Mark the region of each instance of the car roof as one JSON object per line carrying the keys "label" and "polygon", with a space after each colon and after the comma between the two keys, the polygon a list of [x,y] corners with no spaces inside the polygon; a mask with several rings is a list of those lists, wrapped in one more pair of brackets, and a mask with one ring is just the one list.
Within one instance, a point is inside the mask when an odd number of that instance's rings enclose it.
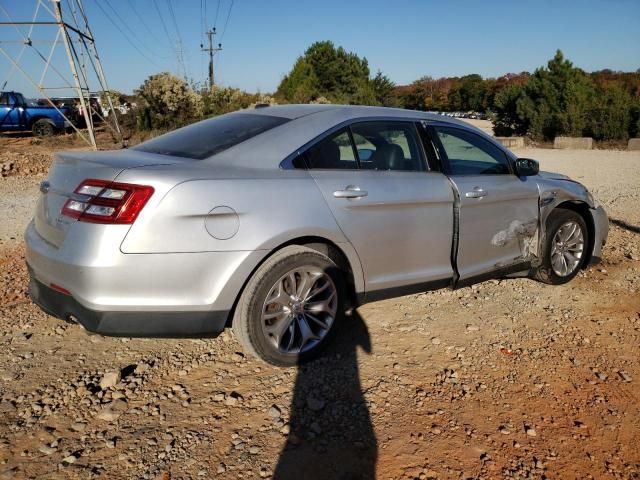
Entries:
{"label": "car roof", "polygon": [[242,113],[258,114],[281,117],[293,120],[306,116],[329,111],[343,117],[343,120],[349,120],[361,117],[397,117],[422,119],[434,121],[441,121],[449,123],[461,123],[458,120],[438,114],[420,111],[406,109],[375,106],[351,105],[329,104],[289,104],[285,105],[276,105],[260,106],[254,109],[241,110]]}

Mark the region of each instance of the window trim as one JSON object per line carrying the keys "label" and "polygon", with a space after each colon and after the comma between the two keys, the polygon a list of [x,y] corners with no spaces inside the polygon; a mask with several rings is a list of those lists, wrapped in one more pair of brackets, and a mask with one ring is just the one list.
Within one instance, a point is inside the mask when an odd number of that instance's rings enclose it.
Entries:
{"label": "window trim", "polygon": [[[422,173],[427,173],[434,171],[431,167],[429,158],[423,144],[422,137],[416,123],[425,120],[420,118],[394,117],[381,116],[379,117],[362,117],[355,119],[346,120],[335,125],[306,143],[295,151],[290,154],[278,164],[280,169],[289,170],[301,170],[292,164],[295,158],[302,155],[307,170],[328,171],[356,171],[387,172]],[[423,169],[407,171],[401,170],[377,170],[361,169],[359,157],[353,138],[353,134],[350,126],[361,123],[372,123],[374,122],[390,122],[411,124],[416,135],[417,147],[421,151],[422,155],[421,162]],[[351,144],[356,161],[357,169],[331,169],[309,168],[308,155],[308,151],[317,144],[325,139],[341,130],[345,129],[348,131]]]}
{"label": "window trim", "polygon": [[[427,125],[433,143],[443,169],[443,173],[449,176],[458,176],[462,177],[479,176],[498,176],[502,177],[506,175],[516,175],[510,155],[502,148],[488,139],[486,139],[477,133],[469,129],[457,125],[437,123]],[[450,165],[448,156],[436,130],[437,127],[461,131],[476,137],[494,146],[502,153],[507,164],[509,172],[505,173],[491,173],[485,174],[479,173],[461,174],[453,173]]]}

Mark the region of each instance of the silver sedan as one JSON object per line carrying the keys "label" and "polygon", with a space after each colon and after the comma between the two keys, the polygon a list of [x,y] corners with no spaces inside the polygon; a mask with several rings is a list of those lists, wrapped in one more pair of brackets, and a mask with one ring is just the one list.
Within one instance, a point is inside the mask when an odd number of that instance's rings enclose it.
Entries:
{"label": "silver sedan", "polygon": [[241,111],[206,120],[121,151],[59,153],[44,183],[35,216],[25,233],[32,300],[51,315],[80,323],[87,330],[107,335],[136,336],[215,336],[229,325],[248,352],[276,365],[294,365],[318,354],[343,321],[343,311],[367,302],[444,287],[457,288],[491,278],[525,275],[550,284],[563,284],[592,262],[598,261],[609,230],[606,214],[583,185],[564,176],[540,172],[536,160],[518,158],[486,134],[455,119],[413,111],[372,107],[320,105],[289,105]]}

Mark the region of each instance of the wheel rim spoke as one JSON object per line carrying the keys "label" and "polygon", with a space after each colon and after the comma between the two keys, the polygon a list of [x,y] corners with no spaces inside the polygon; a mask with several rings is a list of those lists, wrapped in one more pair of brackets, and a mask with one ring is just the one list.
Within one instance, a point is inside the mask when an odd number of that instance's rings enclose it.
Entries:
{"label": "wheel rim spoke", "polygon": [[580,264],[585,244],[582,228],[576,221],[569,221],[559,227],[552,240],[550,256],[552,269],[558,276],[565,277],[574,273]]}
{"label": "wheel rim spoke", "polygon": [[334,321],[337,312],[338,300],[338,293],[332,278],[320,268],[309,266],[294,269],[288,272],[279,279],[270,290],[263,305],[261,320],[263,334],[279,352],[288,355],[296,355],[310,350],[320,343],[328,333]]}

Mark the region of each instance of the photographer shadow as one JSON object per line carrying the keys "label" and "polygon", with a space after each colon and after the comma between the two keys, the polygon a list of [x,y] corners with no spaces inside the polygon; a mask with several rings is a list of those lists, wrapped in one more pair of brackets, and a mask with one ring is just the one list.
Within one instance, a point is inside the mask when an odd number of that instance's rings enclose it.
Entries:
{"label": "photographer shadow", "polygon": [[336,337],[322,357],[312,362],[299,365],[290,412],[290,431],[274,472],[273,480],[310,479],[366,480],[374,478],[377,456],[377,443],[367,404],[361,386],[358,365],[358,346],[368,354],[372,351],[368,330],[361,316],[354,310],[351,316],[345,316],[343,325],[339,326]]}

